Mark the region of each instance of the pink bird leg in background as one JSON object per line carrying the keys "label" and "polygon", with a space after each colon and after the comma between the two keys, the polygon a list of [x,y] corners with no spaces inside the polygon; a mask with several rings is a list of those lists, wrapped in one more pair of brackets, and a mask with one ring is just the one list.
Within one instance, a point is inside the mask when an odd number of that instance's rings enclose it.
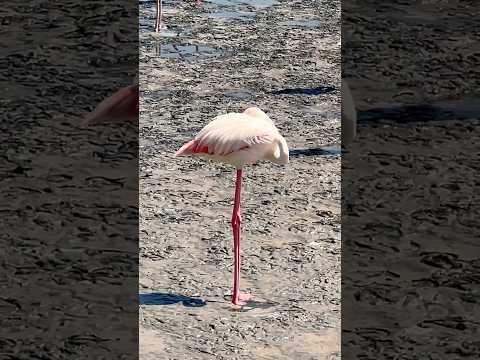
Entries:
{"label": "pink bird leg in background", "polygon": [[[156,17],[155,28],[155,32],[159,32],[161,28],[162,12],[162,0],[156,0]],[[200,1],[202,0],[197,0],[197,6],[200,6],[202,2]]]}
{"label": "pink bird leg in background", "polygon": [[134,80],[133,84],[123,88],[101,102],[92,113],[88,115],[84,122],[85,125],[90,125],[111,122],[138,122],[139,114],[138,115],[139,107],[139,89],[138,74]]}
{"label": "pink bird leg in background", "polygon": [[232,303],[236,305],[244,305],[252,296],[240,292],[239,288],[240,276],[240,235],[241,213],[240,209],[242,172],[243,166],[262,160],[268,160],[281,165],[287,164],[289,160],[289,152],[287,143],[278,131],[273,122],[260,108],[251,107],[241,113],[230,113],[218,116],[203,128],[194,139],[184,145],[176,152],[175,156],[193,155],[233,165],[236,169],[236,175],[235,192],[233,212],[231,220],[234,242],[234,261],[233,282]]}
{"label": "pink bird leg in background", "polygon": [[159,33],[161,26],[162,8],[162,0],[157,0],[156,3],[156,15],[155,32]]}

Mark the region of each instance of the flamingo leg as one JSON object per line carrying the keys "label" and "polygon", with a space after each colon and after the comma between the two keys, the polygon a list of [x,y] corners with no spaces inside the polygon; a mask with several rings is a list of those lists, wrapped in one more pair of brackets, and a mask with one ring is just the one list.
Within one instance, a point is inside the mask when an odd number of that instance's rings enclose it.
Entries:
{"label": "flamingo leg", "polygon": [[157,0],[156,5],[156,19],[155,28],[155,32],[159,32],[161,27],[162,9],[162,0]]}
{"label": "flamingo leg", "polygon": [[231,222],[233,234],[234,242],[234,265],[233,280],[232,303],[235,305],[244,305],[246,301],[252,297],[248,294],[244,294],[239,292],[240,274],[240,228],[241,222],[240,205],[241,195],[242,169],[237,169],[236,175],[235,192],[234,205],[232,217]]}

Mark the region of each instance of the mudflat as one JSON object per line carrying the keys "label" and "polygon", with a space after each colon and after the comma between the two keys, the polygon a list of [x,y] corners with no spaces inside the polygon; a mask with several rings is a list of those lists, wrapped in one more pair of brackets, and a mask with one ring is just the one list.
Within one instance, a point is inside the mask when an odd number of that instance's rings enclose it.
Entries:
{"label": "mudflat", "polygon": [[[340,3],[333,1],[251,1],[167,2],[164,6],[162,35],[153,34],[154,2],[140,3],[140,84],[140,352],[143,359],[340,359],[340,156]],[[284,167],[265,162],[245,167],[242,200],[241,265],[241,289],[254,295],[255,301],[235,310],[225,295],[231,290],[233,254],[230,224],[234,186],[234,168],[194,158],[173,158],[174,152],[217,115],[229,112],[240,112],[250,106],[258,106],[270,116],[291,148],[290,163]]]}

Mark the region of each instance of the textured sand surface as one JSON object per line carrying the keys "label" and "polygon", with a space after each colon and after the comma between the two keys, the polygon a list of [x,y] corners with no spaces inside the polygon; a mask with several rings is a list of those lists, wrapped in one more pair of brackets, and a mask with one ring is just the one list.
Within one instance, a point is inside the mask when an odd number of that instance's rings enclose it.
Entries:
{"label": "textured sand surface", "polygon": [[342,357],[350,359],[475,359],[480,357],[479,336],[479,284],[480,279],[479,216],[479,119],[480,115],[478,57],[479,34],[471,31],[479,26],[478,9],[471,1],[445,1],[397,2],[368,1],[368,6],[348,0],[343,2],[343,28],[348,35],[344,42],[344,70],[360,109],[358,139],[342,159],[342,235]]}
{"label": "textured sand surface", "polygon": [[[141,237],[140,266],[140,327],[145,335],[143,359],[335,359],[340,357],[340,155],[323,152],[320,147],[340,142],[340,22],[339,3],[333,1],[271,2],[273,6],[255,7],[253,2],[219,2],[198,7],[192,2],[167,2],[164,20],[166,36],[158,40],[151,35],[153,3],[141,7],[141,35],[140,204]],[[263,162],[245,169],[242,205],[242,269],[241,288],[254,294],[258,302],[235,312],[223,295],[230,291],[232,263],[230,219],[232,208],[234,171],[231,167],[190,158],[174,159],[173,153],[216,115],[231,111],[242,111],[251,104],[260,107],[272,118],[293,150],[290,164],[285,167]],[[152,337],[158,339],[159,346],[149,347]]]}

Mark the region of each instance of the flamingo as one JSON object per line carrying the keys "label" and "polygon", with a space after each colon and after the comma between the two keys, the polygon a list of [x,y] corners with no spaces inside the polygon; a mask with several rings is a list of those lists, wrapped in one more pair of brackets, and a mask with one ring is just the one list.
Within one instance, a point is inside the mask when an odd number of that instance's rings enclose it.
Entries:
{"label": "flamingo", "polygon": [[139,114],[138,115],[139,107],[139,79],[137,74],[134,79],[133,83],[130,85],[122,88],[109,97],[104,100],[98,105],[94,111],[90,113],[84,121],[84,125],[90,125],[111,122],[138,122]]}
{"label": "flamingo", "polygon": [[200,131],[194,139],[186,143],[175,153],[175,157],[192,155],[232,165],[236,168],[236,176],[233,211],[231,221],[234,244],[234,255],[233,288],[231,302],[235,305],[245,305],[247,301],[251,299],[252,295],[239,292],[240,272],[240,226],[241,222],[240,203],[241,186],[243,167],[261,160],[267,160],[283,166],[289,162],[289,149],[286,141],[281,135],[271,119],[259,108],[252,107],[247,109],[242,113],[228,113],[216,117]]}
{"label": "flamingo", "polygon": [[341,107],[342,125],[342,146],[344,147],[349,144],[354,140],[356,136],[357,120],[357,115],[353,98],[347,82],[342,78],[342,103]]}

